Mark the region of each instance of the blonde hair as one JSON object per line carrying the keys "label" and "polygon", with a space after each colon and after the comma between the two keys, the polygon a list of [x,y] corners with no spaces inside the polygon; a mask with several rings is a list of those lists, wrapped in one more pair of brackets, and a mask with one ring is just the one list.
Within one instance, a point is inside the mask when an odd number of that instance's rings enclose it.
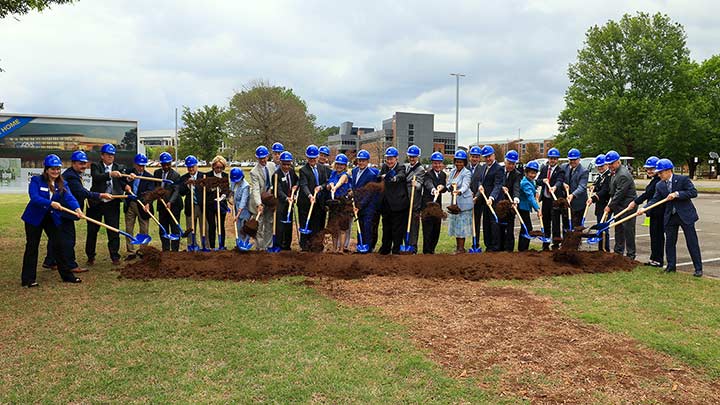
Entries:
{"label": "blonde hair", "polygon": [[220,155],[218,155],[214,157],[211,162],[211,167],[215,165],[215,163],[220,163],[223,165],[223,169],[227,167],[227,162],[225,158]]}

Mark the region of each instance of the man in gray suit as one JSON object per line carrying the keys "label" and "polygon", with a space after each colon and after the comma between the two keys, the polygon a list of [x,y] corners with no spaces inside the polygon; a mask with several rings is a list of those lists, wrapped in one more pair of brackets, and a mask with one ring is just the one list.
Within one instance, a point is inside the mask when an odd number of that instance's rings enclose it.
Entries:
{"label": "man in gray suit", "polygon": [[257,250],[262,251],[267,250],[270,246],[272,242],[273,226],[273,212],[270,210],[265,210],[261,198],[262,192],[273,192],[273,185],[270,180],[276,169],[275,163],[268,161],[269,151],[266,146],[259,146],[256,150],[257,163],[250,173],[251,183],[250,201],[248,209],[253,216],[256,216],[258,212],[261,212],[258,222],[258,230],[256,238],[257,246]]}
{"label": "man in gray suit", "polygon": [[[610,191],[611,201],[605,209],[607,213],[611,212],[616,214],[626,208],[637,196],[634,179],[626,167],[621,165],[619,153],[611,150],[606,155],[606,162],[609,168],[612,172],[610,183]],[[615,241],[614,252],[622,255],[624,252],[630,258],[635,259],[636,254],[635,243],[635,235],[636,219],[634,218],[615,227]],[[631,210],[623,215],[629,215],[634,211]],[[617,221],[622,218],[616,218]]]}
{"label": "man in gray suit", "polygon": [[588,170],[580,164],[581,152],[574,148],[569,150],[568,155],[569,162],[565,168],[565,177],[568,188],[567,200],[571,208],[571,226],[568,226],[567,221],[564,225],[564,229],[573,229],[581,225],[582,218],[587,202],[587,186],[589,174]]}

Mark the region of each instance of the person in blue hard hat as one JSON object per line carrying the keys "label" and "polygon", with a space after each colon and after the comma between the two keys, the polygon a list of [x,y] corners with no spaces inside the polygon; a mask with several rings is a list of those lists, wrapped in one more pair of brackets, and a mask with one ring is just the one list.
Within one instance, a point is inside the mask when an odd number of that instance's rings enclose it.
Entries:
{"label": "person in blue hard hat", "polygon": [[[649,219],[650,243],[650,254],[649,261],[643,264],[648,266],[662,268],[664,263],[664,255],[665,233],[664,225],[665,205],[661,205],[646,212]],[[649,200],[654,196],[658,182],[661,181],[659,175],[656,171],[656,167],[659,157],[651,156],[645,161],[644,166],[647,176],[651,178],[643,193],[638,196],[630,205],[633,209],[638,206]]]}
{"label": "person in blue hard hat", "polygon": [[503,192],[502,188],[504,180],[503,169],[500,164],[496,161],[495,151],[493,147],[489,145],[485,145],[480,149],[485,161],[483,166],[476,170],[472,176],[471,189],[477,190],[474,195],[475,223],[475,232],[479,239],[481,225],[482,227],[483,240],[487,251],[499,251],[499,244],[498,240],[499,226],[495,221],[494,217],[480,192],[482,189],[490,204],[494,206],[500,199]]}
{"label": "person in blue hard hat", "polygon": [[566,197],[571,209],[571,218],[567,218],[564,229],[572,230],[581,225],[582,219],[588,198],[587,195],[587,187],[589,175],[589,171],[585,167],[580,164],[581,153],[576,147],[569,150],[567,157],[569,161],[565,167],[565,182],[568,186],[568,192]]}
{"label": "person in blue hard hat", "polygon": [[[299,171],[299,177],[300,195],[297,202],[299,226],[305,227],[306,222],[311,233],[307,234],[301,233],[300,238],[300,246],[302,251],[309,251],[312,249],[319,249],[319,246],[311,246],[311,241],[313,237],[324,229],[326,224],[326,213],[323,207],[326,196],[325,187],[327,183],[329,175],[326,166],[319,164],[318,159],[320,154],[317,146],[313,145],[309,145],[306,149],[305,153],[306,157],[306,164],[301,167]],[[314,204],[312,212],[310,212],[310,207]],[[309,215],[311,220],[307,221]]]}
{"label": "person in blue hard hat", "polygon": [[357,211],[358,226],[361,227],[361,231],[363,239],[363,243],[368,245],[370,253],[374,250],[378,239],[378,229],[380,218],[379,206],[380,196],[379,187],[373,190],[368,184],[376,185],[381,181],[378,169],[369,166],[369,161],[372,155],[365,149],[358,151],[356,158],[356,166],[352,169],[350,177],[350,182]]}
{"label": "person in blue hard hat", "polygon": [[[139,153],[134,158],[133,168],[128,173],[130,176],[126,181],[124,188],[126,193],[137,196],[137,199],[133,198],[125,199],[123,208],[125,220],[125,231],[130,234],[134,234],[135,223],[137,222],[139,226],[139,232],[142,234],[148,234],[150,216],[147,212],[153,212],[152,206],[147,203],[144,197],[146,193],[151,192],[155,187],[155,183],[151,181],[138,178],[134,176],[149,177],[153,176],[145,169],[149,159],[143,154]],[[137,256],[137,245],[132,245],[130,240],[126,239],[126,245],[127,253],[126,260],[134,260]]]}
{"label": "person in blue hard hat", "polygon": [[673,171],[674,165],[669,159],[659,159],[655,168],[661,180],[657,183],[654,197],[648,201],[646,206],[640,209],[640,213],[647,213],[646,207],[666,198],[670,200],[665,204],[664,223],[666,235],[666,251],[667,265],[665,272],[671,273],[676,271],[676,247],[679,228],[682,228],[686,240],[686,244],[693,263],[695,277],[703,277],[703,268],[700,247],[694,223],[699,220],[698,213],[691,200],[697,197],[697,190],[688,176],[674,175]]}
{"label": "person in blue hard hat", "polygon": [[[587,204],[595,203],[595,207],[594,211],[597,223],[601,222],[604,215],[604,210],[608,203],[610,198],[610,188],[611,172],[608,168],[604,154],[599,154],[595,159],[595,164],[600,175],[595,180],[593,186],[593,195],[587,200]],[[601,241],[598,245],[598,250],[608,252],[610,251],[609,243],[610,239],[609,231],[605,230],[601,235]]]}
{"label": "person in blue hard hat", "polygon": [[473,233],[472,224],[473,196],[470,185],[472,175],[466,167],[468,161],[466,152],[462,150],[458,150],[454,155],[454,166],[447,178],[446,188],[455,196],[455,204],[459,207],[459,212],[449,215],[448,230],[449,236],[456,238],[456,245],[455,254],[465,253],[465,240],[472,237]]}
{"label": "person in blue hard hat", "polygon": [[[91,163],[92,192],[103,193],[118,195],[123,194],[127,183],[122,176],[125,171],[125,167],[115,162],[116,147],[111,144],[104,144],[100,150],[101,161]],[[89,200],[87,216],[98,221],[104,222],[112,227],[119,228],[120,224],[120,199],[102,199],[98,201]],[[85,251],[88,259],[86,263],[90,266],[95,264],[97,236],[100,226],[92,223],[88,223]],[[107,230],[107,244],[111,260],[114,265],[120,265],[120,238],[118,233]]]}
{"label": "person in blue hard hat", "polygon": [[[205,192],[204,188],[197,182],[204,178],[205,174],[198,170],[199,161],[195,155],[188,155],[184,160],[187,173],[181,176],[179,182],[180,195],[184,197],[185,221],[186,227],[185,229],[188,233],[187,242],[188,246],[199,243],[199,239],[202,235],[201,231],[205,226],[205,218],[202,205],[202,197]],[[196,239],[193,241],[193,234]]]}
{"label": "person in blue hard hat", "polygon": [[272,161],[278,169],[281,165],[281,162],[280,157],[283,152],[285,152],[285,149],[283,144],[279,142],[274,142],[271,147],[272,155]]}
{"label": "person in blue hard hat", "polygon": [[[69,189],[78,202],[82,210],[86,200],[91,199],[97,201],[101,199],[108,199],[112,198],[110,194],[91,192],[84,187],[82,177],[88,165],[88,159],[87,154],[83,151],[78,150],[72,153],[71,158],[71,166],[63,172],[62,177],[67,183]],[[68,264],[73,273],[79,273],[86,272],[87,268],[80,267],[77,262],[75,252],[76,239],[75,220],[67,217],[62,217],[60,232],[63,248],[67,255]],[[48,243],[47,250],[47,254],[43,263],[42,267],[55,270],[57,269],[57,264],[54,259],[55,255],[52,249],[52,244]]]}
{"label": "person in blue hard hat", "polygon": [[[554,199],[551,193],[554,193],[556,198],[561,198],[565,196],[564,184],[565,180],[565,175],[564,171],[558,164],[560,153],[557,148],[550,148],[547,154],[548,162],[542,166],[536,181],[537,185],[541,188],[540,193],[540,198],[542,209],[543,225],[546,239],[552,237],[552,250],[558,249],[561,241],[561,211],[558,207],[554,207]],[[550,243],[543,243],[543,250],[550,250]]]}
{"label": "person in blue hard hat", "polygon": [[328,176],[330,173],[330,154],[331,152],[328,146],[324,145],[323,145],[318,148],[319,155],[318,156],[318,163],[326,168]]}
{"label": "person in blue hard hat", "polygon": [[278,168],[269,158],[270,153],[266,146],[262,145],[256,148],[255,155],[257,162],[250,172],[251,195],[249,208],[252,215],[255,216],[259,213],[256,249],[259,251],[265,251],[272,246],[273,222],[273,209],[266,209],[262,196],[274,195],[274,190],[273,175]]}
{"label": "person in blue hard hat", "polygon": [[349,174],[347,171],[347,167],[349,160],[345,154],[338,153],[332,165],[333,169],[328,179],[328,183],[326,187],[327,193],[331,198],[325,201],[328,209],[328,216],[327,227],[331,232],[333,243],[333,248],[335,252],[349,252],[349,243],[351,235],[351,227],[353,219],[351,202],[348,193],[350,189]]}
{"label": "person in blue hard hat", "polygon": [[[474,175],[476,168],[482,167],[481,161],[482,157],[482,148],[477,145],[473,145],[468,152],[469,158],[469,163],[467,169]],[[471,191],[476,194],[477,189]]]}
{"label": "person in blue hard hat", "polygon": [[397,255],[403,242],[406,230],[408,210],[410,209],[405,166],[398,162],[399,151],[394,147],[388,147],[385,152],[385,162],[382,167],[380,173],[384,183],[384,190],[381,199],[381,210],[383,231],[382,238],[382,243],[378,253],[385,255],[392,253]]}
{"label": "person in blue hard hat", "polygon": [[[156,187],[160,187],[166,190],[168,196],[163,199],[167,206],[162,201],[158,200],[157,205],[158,219],[162,226],[171,234],[181,234],[180,230],[173,220],[170,211],[176,219],[179,218],[183,208],[183,201],[180,194],[180,188],[179,186],[181,177],[179,173],[172,168],[173,157],[167,152],[162,152],[159,157],[161,168],[154,171],[153,177],[162,179],[172,181],[172,185],[166,182],[160,183],[156,183]],[[165,238],[160,237],[162,249],[164,251],[179,251],[180,241],[176,240],[171,241]]]}
{"label": "person in blue hard hat", "polygon": [[[434,202],[442,206],[442,194],[446,192],[447,176],[444,170],[445,166],[443,153],[439,152],[435,152],[430,156],[431,166],[426,172],[423,181],[422,204],[421,208],[424,209],[430,203]],[[422,218],[423,240],[423,254],[434,254],[438,243],[441,230],[442,218],[428,215]]]}
{"label": "person in blue hard hat", "polygon": [[[536,198],[536,179],[541,166],[535,161],[530,161],[525,166],[524,171],[525,175],[520,182],[520,189],[518,197],[518,211],[527,229],[528,233],[533,230],[532,220],[530,215],[532,211],[536,212],[539,220],[542,221],[542,216],[540,208]],[[518,251],[528,251],[530,240],[521,236],[518,240]]]}
{"label": "person in blue hard hat", "polygon": [[[220,155],[216,155],[211,162],[211,170],[205,173],[205,178],[211,178],[222,179],[223,185],[214,187],[205,187],[206,195],[206,206],[204,212],[206,214],[207,228],[207,240],[211,249],[215,249],[217,241],[218,249],[224,249],[226,240],[226,227],[224,226],[227,213],[229,211],[226,192],[229,187],[229,176],[226,171],[227,165],[226,159]],[[218,208],[220,219],[218,223]]]}
{"label": "person in blue hard hat", "polygon": [[293,155],[289,152],[285,151],[280,154],[280,164],[273,176],[272,183],[275,184],[277,180],[278,188],[277,193],[278,197],[277,216],[275,225],[276,229],[276,237],[277,245],[283,250],[291,250],[293,219],[292,212],[289,219],[290,223],[283,223],[288,217],[288,211],[295,198],[296,191],[299,186],[299,180],[293,166]]}
{"label": "person in blue hard hat", "polygon": [[229,176],[231,193],[233,197],[233,202],[235,211],[233,220],[236,222],[236,232],[238,232],[238,237],[248,243],[250,238],[242,233],[243,226],[247,220],[251,218],[251,215],[248,209],[250,197],[250,184],[246,181],[243,169],[235,167],[231,169]]}
{"label": "person in blue hard hat", "polygon": [[61,216],[68,214],[61,211],[61,206],[74,211],[77,218],[82,217],[82,211],[61,175],[62,162],[58,156],[52,154],[45,157],[43,173],[31,178],[28,190],[30,199],[21,218],[25,224],[26,243],[23,258],[21,278],[21,286],[29,288],[38,287],[37,274],[38,250],[43,231],[47,235],[61,277],[64,282],[78,283],[82,281],[74,275],[69,266],[67,255],[63,247],[59,228],[61,223]]}
{"label": "person in blue hard hat", "polygon": [[[630,205],[637,196],[634,179],[627,167],[621,164],[619,153],[611,150],[606,155],[606,162],[612,173],[610,184],[610,201],[605,211],[616,215]],[[629,258],[634,259],[636,255],[635,237],[636,225],[636,217],[633,218],[615,227],[615,239],[614,252],[621,255],[626,254]],[[631,209],[624,215],[630,215],[635,211]],[[617,217],[616,220],[622,219]]]}
{"label": "person in blue hard hat", "polygon": [[423,166],[420,162],[421,150],[417,145],[411,145],[406,152],[408,163],[405,164],[406,176],[408,180],[407,184],[409,197],[413,188],[415,189],[415,197],[413,203],[412,211],[409,243],[413,248],[413,253],[418,253],[418,240],[420,228],[420,217],[422,206],[422,189],[424,180],[425,170]]}
{"label": "person in blue hard hat", "polygon": [[[503,193],[498,197],[501,201],[507,199],[506,193],[511,195],[510,202],[515,205],[519,204],[520,185],[523,175],[517,168],[517,164],[519,160],[519,155],[517,151],[513,150],[509,150],[505,155],[503,174]],[[514,227],[515,225],[515,209],[508,211],[506,218],[497,226],[498,233],[495,244],[497,245],[500,251],[505,251],[512,252],[515,247]]]}

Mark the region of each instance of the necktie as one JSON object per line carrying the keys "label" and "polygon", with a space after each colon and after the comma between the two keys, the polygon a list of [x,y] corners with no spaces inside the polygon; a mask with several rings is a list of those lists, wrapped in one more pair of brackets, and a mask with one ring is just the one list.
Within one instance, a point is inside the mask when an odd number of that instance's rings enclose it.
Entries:
{"label": "necktie", "polygon": [[[106,184],[106,193],[111,194],[112,194],[112,178],[110,177]],[[111,171],[111,166],[105,166],[105,173],[110,173]]]}
{"label": "necktie", "polygon": [[316,166],[312,167],[312,168],[316,182],[316,186],[320,185],[318,171]]}
{"label": "necktie", "polygon": [[140,179],[136,179],[133,181],[133,185],[132,188],[133,194],[137,195]]}
{"label": "necktie", "polygon": [[292,189],[291,177],[290,176],[288,171],[286,174],[286,179],[288,187],[288,190],[291,191]]}
{"label": "necktie", "polygon": [[168,174],[167,172],[163,172],[162,174],[162,178],[163,182],[160,184],[162,184],[162,188],[166,188],[166,184],[164,180],[168,179],[167,178],[167,174]]}
{"label": "necktie", "polygon": [[266,191],[270,189],[270,179],[269,172],[267,166],[264,166],[265,178],[265,187]]}
{"label": "necktie", "polygon": [[[193,192],[193,203],[194,205],[198,205],[198,197],[196,192],[195,191],[195,184],[191,185]],[[197,178],[197,174],[196,174],[192,176],[193,181],[195,181]]]}

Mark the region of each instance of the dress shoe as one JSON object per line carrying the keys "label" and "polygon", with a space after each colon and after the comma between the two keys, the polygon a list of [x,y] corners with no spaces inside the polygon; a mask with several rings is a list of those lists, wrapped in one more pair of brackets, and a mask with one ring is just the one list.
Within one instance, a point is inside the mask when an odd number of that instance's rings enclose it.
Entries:
{"label": "dress shoe", "polygon": [[91,266],[95,264],[95,260],[94,258],[90,258],[88,259],[86,264],[89,266]]}
{"label": "dress shoe", "polygon": [[56,265],[51,265],[43,263],[42,266],[44,268],[50,270],[58,270],[58,266]]}
{"label": "dress shoe", "polygon": [[138,256],[134,253],[130,254],[125,258],[126,261],[130,261],[135,259]]}
{"label": "dress shoe", "polygon": [[652,261],[652,260],[643,264],[646,266],[660,268],[664,266],[660,263],[656,261]]}
{"label": "dress shoe", "polygon": [[703,271],[701,270],[695,270],[694,274],[692,275],[695,277],[702,277],[703,273]]}
{"label": "dress shoe", "polygon": [[88,270],[87,268],[77,267],[73,269],[72,268],[71,272],[76,273],[80,273],[87,272]]}
{"label": "dress shoe", "polygon": [[22,287],[32,288],[37,287],[39,287],[39,283],[35,282],[31,282],[29,283],[24,283],[23,282]]}
{"label": "dress shoe", "polygon": [[72,279],[67,279],[63,280],[63,282],[72,283],[80,283],[83,281],[79,278],[76,277]]}
{"label": "dress shoe", "polygon": [[676,272],[676,269],[675,268],[671,268],[667,267],[669,268],[665,268],[664,272],[668,273],[672,273]]}
{"label": "dress shoe", "polygon": [[118,259],[113,259],[112,262],[112,264],[116,266],[121,264],[120,260]]}

